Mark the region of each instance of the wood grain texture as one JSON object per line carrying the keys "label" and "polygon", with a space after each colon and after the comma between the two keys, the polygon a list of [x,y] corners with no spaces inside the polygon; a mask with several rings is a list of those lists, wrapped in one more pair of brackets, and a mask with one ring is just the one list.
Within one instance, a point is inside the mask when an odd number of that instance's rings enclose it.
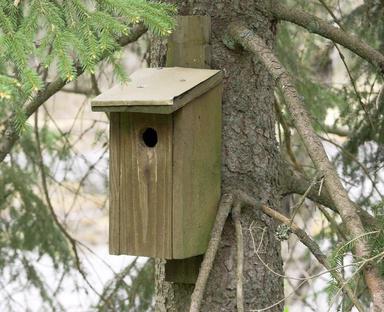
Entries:
{"label": "wood grain texture", "polygon": [[180,66],[194,68],[210,68],[211,58],[210,38],[211,30],[211,21],[210,16],[177,16],[176,19],[177,27],[168,40],[167,51],[167,57],[166,66]]}
{"label": "wood grain texture", "polygon": [[110,194],[109,215],[110,222],[109,225],[109,254],[120,254],[120,228],[119,223],[120,215],[120,202],[119,197],[117,193],[120,188],[120,176],[121,172],[120,157],[120,113],[110,113],[110,140],[109,145],[110,155],[109,164],[110,162],[109,177],[110,184],[109,189]]}
{"label": "wood grain texture", "polygon": [[221,169],[221,100],[222,86],[217,86],[205,94],[197,98],[174,114],[173,163],[173,258],[178,259],[194,256],[205,253],[208,244],[211,230],[215,219],[218,203],[220,199]]}
{"label": "wood grain texture", "polygon": [[[167,54],[166,58],[167,62],[166,66],[177,66],[197,68],[210,68],[211,62],[211,48],[210,44],[211,30],[211,20],[210,16],[200,16],[195,15],[191,16],[177,16],[177,26],[175,30],[168,40],[167,49]],[[203,256],[199,255],[191,258],[179,259],[172,260],[165,263],[165,280],[175,283],[195,283],[199,272]]]}
{"label": "wood grain texture", "polygon": [[[111,127],[112,131],[111,136],[119,136],[120,154],[119,165],[115,164],[116,157],[111,156],[111,181],[117,181],[116,175],[119,171],[119,187],[114,190],[111,184],[111,218],[110,222],[111,230],[110,245],[118,248],[118,254],[127,254],[166,258],[172,258],[172,119],[171,115],[161,115],[126,113],[119,113],[119,127]],[[141,135],[146,128],[152,128],[157,131],[158,141],[155,147],[149,147],[145,145]],[[111,147],[111,152],[119,149]],[[116,166],[120,169],[112,169]],[[119,235],[118,239],[115,235]]]}
{"label": "wood grain texture", "polygon": [[123,85],[118,85],[96,97],[92,102],[92,109],[95,111],[129,111],[151,113],[171,113],[176,110],[185,105],[195,98],[206,92],[222,80],[222,73],[216,70],[176,67],[170,68],[144,68],[138,70],[130,76],[130,81]]}

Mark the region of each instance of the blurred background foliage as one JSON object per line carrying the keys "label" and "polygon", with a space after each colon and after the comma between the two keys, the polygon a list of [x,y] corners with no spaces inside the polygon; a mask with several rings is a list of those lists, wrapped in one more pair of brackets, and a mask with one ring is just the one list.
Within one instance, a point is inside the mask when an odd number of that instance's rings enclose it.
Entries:
{"label": "blurred background foliage", "polygon": [[[129,27],[143,21],[153,35],[166,35],[173,29],[174,6],[140,0],[119,1],[43,0],[16,1],[0,0],[0,128],[12,122],[22,137],[0,166],[0,311],[25,311],[29,310],[70,311],[68,297],[75,292],[79,298],[89,298],[76,311],[153,311],[154,269],[153,262],[133,257],[114,266],[100,254],[106,254],[107,189],[108,121],[106,115],[89,113],[89,99],[116,83],[126,80],[129,73],[137,67],[146,66],[150,47],[150,36],[146,35],[136,43],[125,49],[118,48],[115,39],[128,33]],[[384,108],[383,76],[377,69],[342,47],[292,24],[280,21],[277,33],[276,50],[278,57],[294,78],[299,92],[315,120],[316,129],[342,176],[343,181],[354,200],[383,224]],[[295,9],[302,9],[358,36],[384,53],[384,2],[379,0],[286,0],[286,4]],[[300,209],[295,220],[317,240],[335,266],[351,263],[352,244],[347,242],[338,229],[341,221],[336,214],[308,201],[305,205],[310,209]],[[298,311],[319,311],[315,306],[327,296],[329,304],[349,312],[350,306],[330,277],[326,276],[313,283],[310,277],[307,283],[286,279],[286,293],[294,292],[287,300],[287,310]],[[282,154],[298,170],[306,176],[313,176],[315,171],[284,108],[284,97],[276,88],[277,133]],[[286,274],[306,277],[318,273],[322,269],[292,236],[283,246]],[[39,113],[26,120],[23,110],[25,103],[36,96],[46,83],[58,78],[72,82],[39,109]],[[355,267],[339,269],[345,277],[356,276],[350,282],[361,299],[368,301],[364,284]],[[384,247],[382,230],[369,235],[373,254],[379,254]],[[78,67],[84,69],[86,74],[77,78]],[[287,200],[292,204],[298,198],[290,196]],[[98,271],[108,272],[99,277]]]}
{"label": "blurred background foliage", "polygon": [[[383,74],[376,68],[341,46],[293,24],[281,22],[278,27],[276,50],[279,58],[294,78],[299,92],[312,115],[316,129],[326,147],[328,153],[336,165],[344,183],[352,198],[356,203],[375,216],[382,229],[384,225],[383,177],[384,157],[384,105]],[[317,16],[349,33],[353,33],[379,51],[384,52],[384,2],[372,0],[368,1],[349,1],[327,0],[303,1],[289,0],[285,2],[294,9],[300,9]],[[307,207],[315,208],[301,213],[299,217],[307,231],[312,234],[324,249],[334,267],[341,267],[340,271],[356,292],[358,297],[369,306],[369,299],[363,279],[357,267],[347,268],[353,261],[351,254],[354,244],[347,242],[344,235],[338,230],[343,228],[338,216],[311,202],[307,202]],[[276,106],[279,118],[279,133],[281,149],[290,163],[307,176],[314,176],[315,171],[284,107],[284,102],[280,90],[276,90]],[[350,311],[352,307],[349,301],[341,296],[336,282],[327,278],[325,289],[314,284],[298,287],[289,282],[296,296],[307,292],[306,300],[302,301],[308,311],[319,311],[309,298],[317,298],[326,291],[330,303],[335,310]],[[384,236],[383,230],[379,230],[367,235],[371,245],[373,255],[379,255],[383,252]],[[313,261],[306,250],[298,259],[285,259],[287,268],[291,262],[299,261],[309,267]],[[384,275],[384,265],[380,264],[380,267]],[[313,222],[318,217],[318,222]]]}

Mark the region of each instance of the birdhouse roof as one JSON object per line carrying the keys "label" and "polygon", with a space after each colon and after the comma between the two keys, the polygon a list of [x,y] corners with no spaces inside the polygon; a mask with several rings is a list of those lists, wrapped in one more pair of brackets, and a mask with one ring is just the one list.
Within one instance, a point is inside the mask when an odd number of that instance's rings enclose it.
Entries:
{"label": "birdhouse roof", "polygon": [[92,111],[121,112],[132,112],[155,113],[169,114],[182,107],[192,100],[208,91],[220,83],[222,79],[222,73],[218,70],[185,68],[179,67],[169,67],[165,68],[147,68],[141,69],[135,72],[130,76],[130,80],[125,84],[116,86],[96,97],[92,102]]}

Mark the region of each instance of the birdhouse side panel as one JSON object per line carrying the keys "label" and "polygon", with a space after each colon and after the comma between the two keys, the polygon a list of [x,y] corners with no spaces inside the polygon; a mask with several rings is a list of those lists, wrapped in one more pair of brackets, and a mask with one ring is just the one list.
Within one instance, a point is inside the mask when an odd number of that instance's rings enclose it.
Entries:
{"label": "birdhouse side panel", "polygon": [[221,189],[221,100],[222,88],[220,84],[174,113],[173,177],[173,255],[176,260],[205,253],[209,240],[211,231],[215,218],[220,197]]}
{"label": "birdhouse side panel", "polygon": [[[110,246],[119,246],[119,254],[124,254],[165,258],[170,258],[172,254],[172,115],[163,115],[132,113],[114,113],[119,115],[119,126],[115,133],[110,134],[119,137],[119,147],[111,147],[111,161],[119,159],[118,169],[111,169],[111,182],[115,180],[119,187],[111,192],[111,218],[110,223],[112,235],[119,235],[110,237]],[[119,157],[113,156],[113,151],[119,153]],[[118,184],[116,176],[119,175]],[[112,132],[115,128],[111,126]],[[111,162],[111,167],[115,166]]]}
{"label": "birdhouse side panel", "polygon": [[109,221],[110,219],[109,228],[109,253],[115,255],[120,253],[120,226],[119,222],[120,216],[120,200],[119,196],[120,184],[120,172],[121,168],[120,157],[121,152],[120,151],[121,144],[120,143],[120,113],[110,113],[110,123],[109,134],[110,138],[109,143],[109,153],[110,151],[109,160],[110,167],[109,174],[109,194],[110,192],[109,201]]}

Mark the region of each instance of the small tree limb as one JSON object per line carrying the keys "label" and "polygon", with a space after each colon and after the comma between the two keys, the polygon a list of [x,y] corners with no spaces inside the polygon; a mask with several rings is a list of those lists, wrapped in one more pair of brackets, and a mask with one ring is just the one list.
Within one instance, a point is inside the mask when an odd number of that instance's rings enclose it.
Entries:
{"label": "small tree limb", "polygon": [[54,223],[67,240],[72,250],[74,257],[75,261],[75,265],[78,271],[84,280],[94,293],[98,295],[101,300],[106,301],[102,294],[100,294],[88,279],[86,273],[83,269],[81,263],[77,247],[77,240],[71,236],[71,235],[59,220],[54,209],[50,196],[48,186],[47,180],[45,172],[45,167],[43,157],[39,132],[38,119],[38,110],[37,108],[34,121],[35,123],[34,127],[34,131],[37,148],[38,165],[40,170],[42,184],[44,197],[48,208],[51,215]]}
{"label": "small tree limb", "polygon": [[[318,182],[318,175],[315,175],[315,176],[312,180],[307,189],[304,193],[300,198],[298,203],[295,206],[294,204],[292,215],[290,219],[292,223],[293,221],[295,216],[298,211],[303,204],[309,193],[314,187]],[[320,192],[321,194],[321,189]]]}
{"label": "small tree limb", "polygon": [[353,291],[338,272],[334,270],[328,261],[326,256],[321,252],[320,248],[317,243],[308,236],[308,234],[288,218],[266,205],[262,204],[257,200],[245,193],[241,191],[236,191],[237,198],[244,205],[245,205],[261,209],[262,212],[272,218],[290,227],[292,231],[299,239],[310,251],[316,258],[330,273],[335,279],[338,283],[341,289],[345,292],[356,307],[360,312],[366,311],[362,305],[356,297]]}
{"label": "small tree limb", "polygon": [[313,33],[315,33],[331,40],[343,46],[361,57],[376,67],[378,67],[381,72],[384,73],[384,55],[377,50],[373,48],[356,36],[348,33],[339,28],[336,27],[326,21],[304,11],[295,8],[291,8],[282,4],[281,1],[273,0],[266,11],[264,7],[259,9],[265,13],[270,14],[277,19],[291,22],[304,28]]}
{"label": "small tree limb", "polygon": [[[52,82],[47,84],[44,89],[38,92],[32,100],[26,104],[24,109],[26,117],[30,117],[35,111],[51,97],[62,89],[69,81],[58,78]],[[3,129],[0,139],[0,163],[1,163],[19,138],[19,136],[13,124],[13,116],[11,116],[4,124],[0,126],[0,129]],[[133,27],[128,35],[122,37],[117,40],[120,46],[124,46],[135,41],[148,30],[143,24],[138,24]],[[77,65],[76,71],[78,76],[82,75],[84,71],[83,67]],[[114,52],[115,51],[110,51],[100,57],[97,62],[101,61]]]}
{"label": "small tree limb", "polygon": [[283,115],[279,104],[276,98],[275,99],[274,104],[277,117],[278,120],[283,129],[285,147],[286,147],[287,154],[295,169],[303,173],[304,173],[302,166],[298,163],[291,146],[291,139],[290,128],[285,119]]}
{"label": "small tree limb", "polygon": [[[306,177],[298,171],[293,169],[290,165],[285,162],[281,162],[279,166],[279,176],[280,188],[281,196],[285,196],[291,194],[296,194],[303,195],[309,187],[311,181]],[[320,195],[317,190],[311,188],[306,197],[316,203],[324,206],[338,213],[336,208],[326,189],[322,188]],[[374,217],[370,214],[364,210],[357,206],[356,207],[357,213],[361,219],[364,226],[376,228],[380,225]]]}
{"label": "small tree limb", "polygon": [[221,238],[221,236],[224,226],[232,207],[233,201],[233,196],[228,194],[224,194],[220,202],[214,225],[211,233],[211,237],[204,257],[191,299],[191,304],[189,312],[199,312],[208,278],[214,262]]}
{"label": "small tree limb", "polygon": [[241,214],[241,202],[236,202],[232,211],[232,216],[235,226],[236,237],[237,249],[237,273],[236,271],[237,277],[236,289],[237,309],[238,312],[244,312],[244,303],[243,280],[243,276],[244,254],[244,248],[242,227],[240,218]]}
{"label": "small tree limb", "polygon": [[[362,235],[366,233],[354,203],[350,200],[347,192],[344,188],[338,176],[335,168],[329,160],[321,141],[313,129],[311,117],[306,110],[298,93],[294,86],[292,79],[264,41],[244,25],[240,23],[232,23],[229,27],[229,35],[239,44],[247,50],[255,54],[281,88],[286,99],[287,108],[294,122],[294,124],[313,162],[319,172],[324,175],[324,183],[333,202],[342,219],[351,238],[358,237],[362,238],[356,241],[355,248],[355,252],[356,256],[362,259],[366,259],[370,257],[370,250],[367,240]],[[364,276],[376,311],[381,311],[384,304],[384,282],[376,265],[372,263],[367,263],[364,268]]]}

